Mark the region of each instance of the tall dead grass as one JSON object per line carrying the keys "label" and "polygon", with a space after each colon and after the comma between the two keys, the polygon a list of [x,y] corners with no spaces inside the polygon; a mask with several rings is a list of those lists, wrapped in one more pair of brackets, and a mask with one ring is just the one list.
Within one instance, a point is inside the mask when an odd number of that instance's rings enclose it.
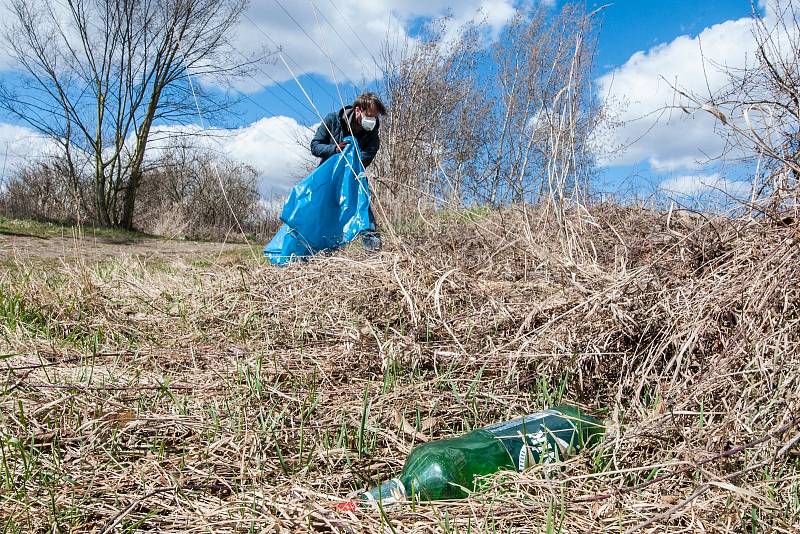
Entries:
{"label": "tall dead grass", "polygon": [[[600,205],[582,214],[583,255],[565,254],[559,233],[518,236],[520,213],[449,212],[418,220],[380,255],[366,257],[354,249],[285,268],[236,263],[142,265],[129,259],[88,266],[64,265],[49,271],[23,264],[2,273],[2,342],[5,376],[0,423],[0,516],[7,531],[140,531],[182,532],[295,531],[744,532],[796,532],[800,522],[800,464],[796,446],[800,436],[800,283],[797,223],[752,222]],[[492,476],[482,491],[461,502],[406,505],[381,513],[334,511],[334,502],[397,471],[411,447],[422,440],[449,435],[560,402],[576,403],[607,420],[608,434],[602,446],[560,466]]]}

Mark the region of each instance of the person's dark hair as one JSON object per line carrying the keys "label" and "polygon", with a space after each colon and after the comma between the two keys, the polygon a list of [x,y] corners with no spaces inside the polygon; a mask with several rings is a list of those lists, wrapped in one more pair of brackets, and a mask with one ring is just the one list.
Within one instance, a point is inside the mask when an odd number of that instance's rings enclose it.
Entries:
{"label": "person's dark hair", "polygon": [[373,106],[381,116],[386,115],[386,108],[378,96],[372,92],[365,92],[356,98],[353,103],[353,108],[358,107],[364,110],[369,110]]}

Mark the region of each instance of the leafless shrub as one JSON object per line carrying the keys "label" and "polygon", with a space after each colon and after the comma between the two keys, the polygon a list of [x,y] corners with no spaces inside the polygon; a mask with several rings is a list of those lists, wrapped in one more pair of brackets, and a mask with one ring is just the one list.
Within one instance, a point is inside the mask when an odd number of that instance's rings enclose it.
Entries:
{"label": "leafless shrub", "polygon": [[[588,142],[595,127],[603,118],[591,85],[591,68],[595,45],[594,16],[570,4],[555,13],[540,6],[521,9],[493,45],[489,45],[484,24],[468,24],[454,31],[448,19],[427,26],[417,42],[387,43],[381,57],[385,67],[382,92],[386,97],[388,113],[381,130],[383,147],[369,172],[376,195],[376,216],[392,222],[406,221],[420,212],[466,205],[517,206],[523,210],[541,202],[547,209],[538,211],[538,219],[522,218],[528,234],[543,219],[561,226],[564,247],[580,253],[578,234],[586,211],[574,208],[586,203],[589,178],[594,167],[593,154]],[[567,214],[575,215],[576,229],[571,229]]]}
{"label": "leafless shrub", "polygon": [[493,202],[536,202],[547,198],[562,202],[569,196],[579,200],[586,191],[586,168],[592,158],[585,144],[597,118],[592,98],[591,75],[592,54],[594,50],[591,20],[579,7],[567,5],[555,16],[540,8],[516,14],[492,50],[496,73],[490,82],[496,83],[498,90],[492,119],[495,129],[491,137],[484,181]]}
{"label": "leafless shrub", "polygon": [[[391,219],[414,212],[421,208],[478,204],[526,206],[543,202],[550,207],[540,214],[565,228],[565,214],[574,204],[585,202],[588,180],[594,164],[588,140],[601,115],[591,87],[591,66],[594,48],[593,16],[575,6],[567,6],[555,14],[541,7],[520,10],[492,47],[486,48],[481,24],[464,26],[455,38],[444,23],[429,27],[418,46],[389,50],[383,54],[387,67],[384,79],[389,111],[384,132],[384,148],[375,166],[379,204]],[[564,238],[575,246],[573,234],[565,231]],[[526,218],[527,228],[536,222]]]}
{"label": "leafless shrub", "polygon": [[144,230],[161,235],[178,235],[190,238],[214,239],[223,238],[241,239],[239,224],[246,226],[256,220],[259,199],[256,183],[257,173],[253,168],[184,142],[172,145],[162,153],[143,177],[136,226]]}
{"label": "leafless shrub", "polygon": [[445,20],[428,27],[421,39],[422,43],[413,48],[407,43],[400,47],[385,47],[383,61],[387,65],[384,81],[389,113],[382,134],[383,148],[374,166],[379,181],[378,192],[383,195],[383,208],[395,219],[402,218],[415,211],[419,203],[434,206],[446,202],[458,205],[463,198],[465,181],[476,162],[481,145],[482,119],[487,112],[476,82],[477,63],[480,53],[479,33],[473,28],[465,27],[455,40],[445,41]]}
{"label": "leafless shrub", "polygon": [[720,69],[727,77],[727,84],[717,92],[705,95],[675,87],[682,100],[676,106],[689,114],[698,111],[710,113],[716,118],[718,131],[726,140],[725,154],[719,155],[753,163],[756,168],[750,202],[750,209],[774,216],[781,210],[790,209],[797,213],[800,190],[800,139],[797,134],[800,123],[800,23],[800,3],[795,0],[773,0],[764,4],[764,14],[753,3],[753,19],[754,59],[739,68],[712,64],[711,68]]}
{"label": "leafless shrub", "polygon": [[260,199],[255,208],[252,217],[246,223],[246,230],[254,235],[256,239],[264,242],[272,238],[283,223],[280,217],[284,200],[283,196],[279,198],[273,197],[265,199]]}
{"label": "leafless shrub", "polygon": [[[276,226],[277,215],[271,205],[260,202],[256,185],[257,172],[250,167],[217,155],[186,142],[173,144],[147,165],[140,189],[135,228],[156,235],[203,239],[242,239],[239,224],[247,231],[265,235]],[[81,222],[94,221],[94,184],[90,177],[72,181],[68,165],[62,158],[54,157],[24,166],[11,175],[0,192],[0,214],[9,217],[26,219]]]}
{"label": "leafless shrub", "polygon": [[84,219],[86,214],[82,201],[83,195],[79,184],[74,184],[69,178],[70,173],[63,159],[52,157],[24,165],[12,173],[0,191],[0,213],[8,217],[26,219],[62,221],[74,221]]}

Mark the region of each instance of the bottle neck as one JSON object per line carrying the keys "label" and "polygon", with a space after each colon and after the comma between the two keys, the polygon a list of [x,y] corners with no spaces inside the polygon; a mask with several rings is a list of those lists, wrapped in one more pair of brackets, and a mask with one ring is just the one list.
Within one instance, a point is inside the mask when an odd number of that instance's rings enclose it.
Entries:
{"label": "bottle neck", "polygon": [[362,494],[361,498],[364,503],[376,509],[389,507],[399,502],[407,500],[406,488],[399,478],[393,478],[377,486]]}

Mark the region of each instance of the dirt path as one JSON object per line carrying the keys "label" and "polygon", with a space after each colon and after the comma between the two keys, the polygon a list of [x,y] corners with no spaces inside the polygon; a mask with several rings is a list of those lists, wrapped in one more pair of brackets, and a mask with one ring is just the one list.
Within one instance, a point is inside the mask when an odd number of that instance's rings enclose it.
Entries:
{"label": "dirt path", "polygon": [[[212,258],[219,255],[242,254],[249,254],[247,245],[157,239],[152,238],[99,237],[89,236],[81,238],[55,236],[41,237],[0,233],[0,260],[27,260],[32,259],[55,260],[59,259],[72,260],[79,258],[90,261],[98,261],[109,258],[126,256],[133,257],[146,261],[183,258]],[[256,253],[260,253],[260,246],[254,243]]]}

